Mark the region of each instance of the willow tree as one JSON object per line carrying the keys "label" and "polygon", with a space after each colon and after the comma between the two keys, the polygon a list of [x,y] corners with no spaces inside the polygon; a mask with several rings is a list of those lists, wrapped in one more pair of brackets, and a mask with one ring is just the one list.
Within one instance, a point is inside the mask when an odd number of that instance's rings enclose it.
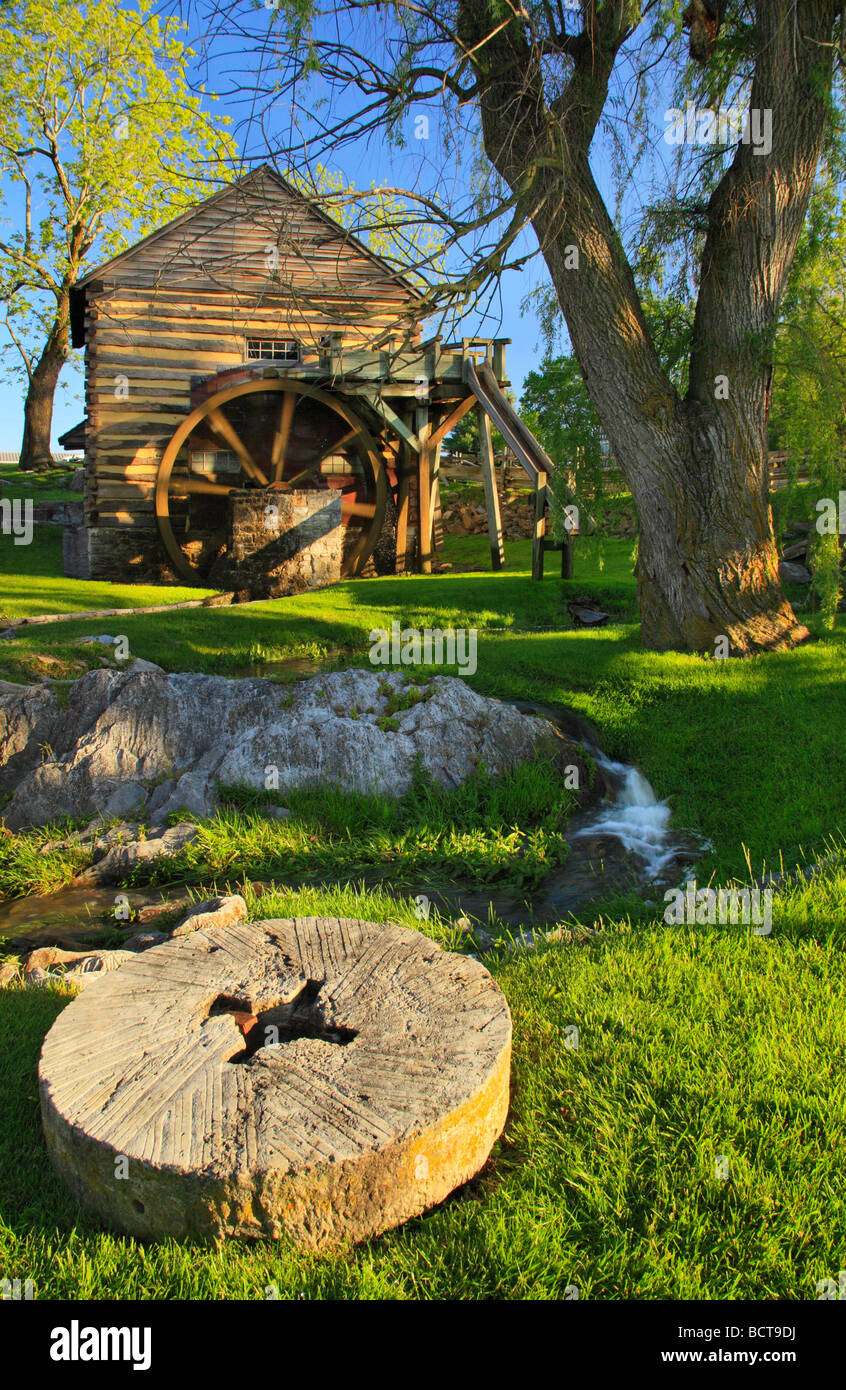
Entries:
{"label": "willow tree", "polygon": [[[275,138],[287,165],[298,140],[307,162],[374,139],[406,145],[406,167],[419,154],[419,178],[402,181],[401,193],[417,195],[421,216],[442,225],[452,279],[432,282],[429,309],[468,308],[496,278],[526,264],[530,233],[548,269],[587,388],[636,502],[640,522],[638,580],[643,642],[652,648],[708,651],[723,636],[736,654],[790,646],[808,636],[781,592],[767,488],[766,435],[772,344],[781,299],[819,163],[831,132],[846,26],[843,0],[590,0],[308,0],[265,0],[264,12],[245,2],[212,9],[212,21],[253,46],[251,118],[270,130],[290,111],[288,132]],[[663,370],[632,271],[640,231],[623,227],[596,156],[610,128],[623,152],[653,146],[640,183],[673,238],[696,254],[688,269],[697,304],[682,391]],[[413,141],[432,119],[450,158],[439,165]],[[484,163],[467,166],[457,131],[475,126]],[[651,194],[676,142],[682,171]],[[665,127],[664,114],[681,92],[690,98]],[[479,195],[460,208],[452,191],[470,186]]]}
{"label": "willow tree", "polygon": [[[843,488],[846,459],[846,202],[840,189],[824,183],[815,190],[783,302],[782,318],[775,345],[774,405],[770,433],[788,452],[788,475],[793,486],[802,465],[820,494],[818,511],[823,509],[823,497],[836,512]],[[813,534],[813,581],[826,627],[833,628],[841,599],[846,538],[838,530],[840,517],[827,524],[820,518]]]}
{"label": "willow tree", "polygon": [[[789,645],[807,635],[781,593],[768,493],[766,426],[771,374],[770,350],[781,301],[830,123],[835,46],[843,6],[829,0],[758,0],[756,4],[693,3],[684,11],[692,61],[708,66],[725,31],[727,42],[744,45],[751,74],[748,111],[759,114],[757,132],[750,118],[730,164],[699,211],[704,229],[686,394],[681,397],[664,371],[649,334],[629,261],[591,170],[589,152],[615,64],[645,5],[585,3],[578,34],[548,33],[548,52],[516,17],[494,29],[489,0],[460,0],[458,34],[467,51],[473,51],[486,154],[527,211],[543,252],[589,392],[632,491],[640,519],[638,582],[643,638],[649,647],[704,650],[723,634],[737,653]],[[550,56],[566,58],[566,75],[555,85],[549,74]],[[708,128],[696,112],[693,139],[704,138]],[[576,274],[567,247],[579,248]]]}
{"label": "willow tree", "polygon": [[89,0],[83,5],[55,6],[51,0],[19,0],[4,7],[0,38],[0,171],[7,181],[7,229],[0,238],[0,292],[9,347],[25,384],[24,423],[19,466],[26,471],[51,467],[50,438],[55,390],[69,351],[69,290],[90,266],[104,260],[212,190],[235,151],[223,124],[206,113],[202,96],[190,90],[185,73],[193,54],[179,38],[181,27],[174,19],[161,22],[152,11],[152,0],[138,0],[138,9],[125,11],[115,0]]}

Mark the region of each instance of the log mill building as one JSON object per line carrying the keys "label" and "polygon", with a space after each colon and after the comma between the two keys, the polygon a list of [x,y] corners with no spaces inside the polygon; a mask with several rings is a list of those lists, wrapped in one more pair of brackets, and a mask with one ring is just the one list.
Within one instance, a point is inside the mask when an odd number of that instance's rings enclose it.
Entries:
{"label": "log mill building", "polygon": [[72,344],[85,347],[85,421],[62,437],[69,447],[84,445],[84,522],[66,536],[65,571],[78,577],[196,582],[262,597],[313,587],[340,577],[430,569],[439,511],[438,468],[443,438],[472,406],[480,412],[480,447],[494,565],[502,563],[502,539],[492,458],[491,419],[501,428],[535,483],[537,559],[542,560],[546,474],[552,465],[502,395],[505,340],[420,341],[424,298],[419,289],[266,165],[220,191],[87,275],[71,294]]}

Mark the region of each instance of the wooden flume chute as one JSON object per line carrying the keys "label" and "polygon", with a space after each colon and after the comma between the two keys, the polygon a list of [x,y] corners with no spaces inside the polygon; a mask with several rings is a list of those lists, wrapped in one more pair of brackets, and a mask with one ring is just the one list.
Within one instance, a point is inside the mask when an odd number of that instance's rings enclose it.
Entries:
{"label": "wooden flume chute", "polygon": [[[179,426],[165,448],[156,478],[155,513],[160,536],[176,574],[194,583],[202,576],[202,565],[185,552],[194,532],[225,534],[227,498],[236,489],[256,487],[268,492],[323,487],[341,491],[342,521],[348,533],[344,548],[342,572],[346,577],[361,574],[383,529],[389,492],[384,457],[364,422],[344,400],[302,380],[293,378],[262,379],[220,390],[198,405]],[[229,458],[227,475],[204,476],[192,465],[195,457]],[[342,461],[341,470],[324,474],[324,466],[331,459]]]}

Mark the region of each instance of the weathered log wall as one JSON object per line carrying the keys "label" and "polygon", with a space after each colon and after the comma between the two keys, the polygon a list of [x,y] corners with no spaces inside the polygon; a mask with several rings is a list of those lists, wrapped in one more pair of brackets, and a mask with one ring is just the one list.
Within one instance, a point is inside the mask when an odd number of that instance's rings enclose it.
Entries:
{"label": "weathered log wall", "polygon": [[389,334],[418,343],[414,322],[415,291],[269,171],[260,171],[110,262],[85,280],[86,412],[85,514],[90,574],[94,578],[126,579],[157,571],[166,578],[166,559],[157,539],[153,494],[157,469],[168,440],[192,408],[192,383],[246,362],[249,338],[294,339],[302,344],[304,365],[318,363],[318,351],[332,333],[342,345],[363,346]]}

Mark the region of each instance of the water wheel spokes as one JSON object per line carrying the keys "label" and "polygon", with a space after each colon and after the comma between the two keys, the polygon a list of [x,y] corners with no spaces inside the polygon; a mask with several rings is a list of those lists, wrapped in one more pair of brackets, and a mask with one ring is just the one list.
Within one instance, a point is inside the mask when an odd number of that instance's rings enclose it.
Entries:
{"label": "water wheel spokes", "polygon": [[198,478],[177,476],[173,480],[171,491],[171,496],[188,495],[208,495],[228,497],[233,489],[230,485],[216,483]]}
{"label": "water wheel spokes", "polygon": [[244,471],[259,484],[266,486],[269,480],[253,458],[251,454],[230,422],[223,414],[221,408],[217,407],[208,412],[206,419],[207,426],[226,443],[239,460]]}
{"label": "water wheel spokes", "polygon": [[[288,490],[310,477],[326,486],[321,474],[324,461],[341,452],[350,462],[345,471],[333,473],[329,486],[342,494],[342,525],[361,533],[344,546],[342,572],[346,577],[361,573],[381,532],[387,509],[388,484],[383,456],[367,428],[346,401],[298,379],[282,378],[246,382],[211,395],[182,422],[167,445],[157,472],[155,510],[160,537],[176,574],[194,583],[202,579],[203,567],[186,553],[184,547],[200,549],[225,529],[226,518],[214,505],[214,498],[224,502],[231,492],[247,487]],[[215,450],[214,440],[220,440],[234,458],[224,469],[235,468],[231,483],[216,477],[201,477],[191,472],[193,455]],[[331,415],[345,427],[327,444]],[[309,417],[303,420],[300,408],[305,401],[313,404]],[[198,532],[191,498],[200,506]],[[303,453],[314,452],[303,467]],[[171,502],[177,503],[176,514],[171,517]],[[277,408],[272,398],[282,395]],[[181,536],[177,541],[174,522]]]}
{"label": "water wheel spokes", "polygon": [[271,456],[271,471],[273,482],[279,485],[282,481],[285,468],[287,449],[295,412],[302,397],[291,392],[286,392],[283,396],[280,412],[280,417],[274,438]]}

